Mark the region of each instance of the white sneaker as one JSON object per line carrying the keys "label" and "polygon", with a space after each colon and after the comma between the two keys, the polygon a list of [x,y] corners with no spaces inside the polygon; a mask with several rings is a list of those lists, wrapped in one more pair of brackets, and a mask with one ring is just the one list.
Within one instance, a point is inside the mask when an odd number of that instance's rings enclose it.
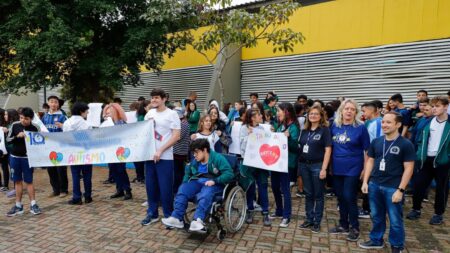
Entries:
{"label": "white sneaker", "polygon": [[189,231],[194,232],[196,232],[205,233],[206,231],[203,221],[200,218],[196,218],[198,219],[192,221],[190,225]]}
{"label": "white sneaker", "polygon": [[171,216],[172,217],[167,218],[163,218],[162,221],[163,224],[169,227],[182,228],[184,228],[184,223],[176,218]]}
{"label": "white sneaker", "polygon": [[148,202],[146,201],[142,203],[141,206],[146,207],[148,206]]}
{"label": "white sneaker", "polygon": [[261,212],[262,211],[262,207],[255,201],[253,202],[254,208],[254,210],[252,211],[257,212]]}

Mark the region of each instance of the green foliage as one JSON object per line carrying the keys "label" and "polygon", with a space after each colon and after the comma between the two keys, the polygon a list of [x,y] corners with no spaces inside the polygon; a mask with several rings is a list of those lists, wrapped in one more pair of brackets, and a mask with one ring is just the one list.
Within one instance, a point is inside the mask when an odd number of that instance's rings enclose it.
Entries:
{"label": "green foliage", "polygon": [[[210,29],[202,34],[201,38],[192,43],[195,49],[206,56],[206,51],[213,50],[219,46],[226,47],[230,45],[238,46],[238,50],[243,47],[248,48],[255,47],[259,41],[264,41],[274,46],[274,52],[278,51],[293,51],[294,46],[299,43],[303,43],[304,37],[300,32],[296,32],[289,28],[281,28],[289,22],[289,18],[300,5],[292,1],[285,1],[277,3],[263,6],[258,11],[253,13],[243,9],[233,9],[229,11],[215,10],[210,8],[204,13],[202,21],[203,25],[210,25]],[[205,5],[213,6],[218,4],[223,6],[229,4],[229,1],[211,0],[205,0]],[[218,54],[212,59],[207,59],[213,62],[217,56],[224,52],[221,50],[215,52]]]}
{"label": "green foliage", "polygon": [[68,0],[64,1],[52,0],[1,0],[0,5],[0,90],[9,93],[18,93],[25,90],[35,91],[45,87],[52,87],[63,85],[66,96],[72,100],[94,100],[103,99],[102,95],[109,96],[116,90],[121,89],[124,82],[135,85],[139,82],[140,65],[151,70],[159,71],[164,63],[164,55],[172,55],[178,49],[182,48],[193,39],[189,32],[174,33],[195,26],[197,9],[188,2],[165,0]]}

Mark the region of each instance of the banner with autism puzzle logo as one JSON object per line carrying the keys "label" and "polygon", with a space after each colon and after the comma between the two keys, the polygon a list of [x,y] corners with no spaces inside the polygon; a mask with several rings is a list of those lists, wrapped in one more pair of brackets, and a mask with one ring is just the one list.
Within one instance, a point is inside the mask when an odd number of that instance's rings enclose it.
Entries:
{"label": "banner with autism puzzle logo", "polygon": [[61,133],[26,132],[26,145],[28,156],[30,167],[44,167],[73,165],[115,163],[146,161],[151,159],[155,153],[154,120],[150,120],[136,123],[120,125],[110,127]]}
{"label": "banner with autism puzzle logo", "polygon": [[282,133],[274,133],[269,131],[265,131],[254,129],[253,133],[251,133],[248,137],[247,145],[243,163],[244,165],[267,170],[288,173],[288,160],[287,137]]}

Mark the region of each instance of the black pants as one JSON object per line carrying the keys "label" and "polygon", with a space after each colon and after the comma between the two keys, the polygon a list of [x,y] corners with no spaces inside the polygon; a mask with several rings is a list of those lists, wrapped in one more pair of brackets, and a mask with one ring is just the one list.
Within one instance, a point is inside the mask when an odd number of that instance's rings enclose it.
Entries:
{"label": "black pants", "polygon": [[0,158],[0,161],[3,173],[3,184],[2,182],[2,178],[0,173],[0,184],[4,187],[9,187],[10,172],[9,171],[9,155],[5,155]]}
{"label": "black pants", "polygon": [[57,195],[61,193],[68,193],[68,182],[67,171],[67,167],[63,166],[60,166],[56,167],[48,167],[46,168],[50,179],[50,183],[53,189],[53,193]]}
{"label": "black pants", "polygon": [[178,155],[174,154],[174,191],[173,191],[175,195],[178,191],[178,189],[182,182],[184,175],[184,171],[188,155],[187,157],[187,155],[183,156],[184,155]]}
{"label": "black pants", "polygon": [[436,185],[436,191],[434,208],[435,210],[435,214],[442,215],[445,211],[447,203],[449,191],[449,181],[450,163],[444,165],[438,166],[435,168],[433,164],[434,157],[427,157],[427,158],[422,169],[419,171],[415,180],[413,200],[413,210],[421,210],[422,201],[426,193],[427,189],[434,178]]}
{"label": "black pants", "polygon": [[136,172],[136,177],[138,181],[144,181],[145,179],[145,175],[144,170],[145,166],[145,162],[134,162],[134,164]]}

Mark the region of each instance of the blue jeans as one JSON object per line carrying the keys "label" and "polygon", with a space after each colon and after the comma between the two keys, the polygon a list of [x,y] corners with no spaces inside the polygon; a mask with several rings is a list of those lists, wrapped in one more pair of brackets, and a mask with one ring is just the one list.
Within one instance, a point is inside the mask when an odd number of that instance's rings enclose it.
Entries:
{"label": "blue jeans", "polygon": [[126,163],[109,163],[108,166],[111,172],[113,178],[116,184],[116,186],[117,192],[130,191],[131,191],[130,183],[128,175],[126,169]]}
{"label": "blue jeans", "polygon": [[73,193],[73,200],[80,200],[82,196],[81,194],[80,179],[82,175],[85,192],[84,195],[85,198],[90,198],[92,194],[92,165],[74,165],[76,166],[70,166],[72,175]]}
{"label": "blue jeans", "polygon": [[392,203],[392,197],[397,189],[378,185],[372,182],[369,182],[368,191],[372,217],[373,227],[370,233],[370,239],[381,246],[383,242],[383,236],[386,229],[386,214],[387,212],[390,222],[389,241],[391,246],[402,249],[404,247],[405,235],[403,220],[403,201],[396,203]]}
{"label": "blue jeans", "polygon": [[161,203],[163,211],[164,217],[170,217],[172,212],[173,196],[174,172],[174,160],[161,160],[156,163],[153,161],[145,161],[145,182],[147,195],[148,205],[147,214],[156,219],[159,215],[158,210],[159,203]]}
{"label": "blue jeans", "polygon": [[325,180],[320,179],[320,172],[322,167],[322,163],[306,164],[308,163],[300,163],[299,166],[301,173],[303,181],[303,188],[305,195],[305,203],[306,221],[312,223],[316,224],[320,224],[323,216],[324,204]]}
{"label": "blue jeans", "polygon": [[182,184],[179,189],[174,201],[174,210],[171,215],[171,216],[176,218],[182,220],[188,206],[188,201],[193,200],[196,196],[197,202],[196,208],[193,219],[195,220],[199,218],[204,221],[207,214],[210,210],[216,194],[223,191],[223,185],[205,186],[205,182],[211,179],[203,178],[197,180],[193,180]]}
{"label": "blue jeans", "polygon": [[359,176],[347,176],[333,175],[333,183],[336,194],[338,198],[338,202],[339,208],[340,218],[339,222],[341,227],[348,229],[349,225],[353,228],[359,230],[358,212],[357,199],[357,194],[359,190],[359,183],[360,181]]}
{"label": "blue jeans", "polygon": [[290,190],[290,173],[274,172],[274,170],[271,174],[271,184],[274,197],[276,204],[276,216],[281,215],[286,219],[290,219],[292,211],[291,197]]}

